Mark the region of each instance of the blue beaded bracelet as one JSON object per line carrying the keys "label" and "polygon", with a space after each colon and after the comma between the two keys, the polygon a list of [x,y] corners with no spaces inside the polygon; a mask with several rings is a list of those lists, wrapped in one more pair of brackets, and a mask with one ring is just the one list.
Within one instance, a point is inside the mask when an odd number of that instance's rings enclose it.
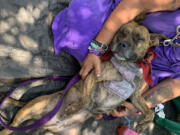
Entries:
{"label": "blue beaded bracelet", "polygon": [[102,52],[98,51],[94,48],[93,48],[90,46],[88,47],[89,53],[92,53],[98,56],[102,56],[104,54]]}
{"label": "blue beaded bracelet", "polygon": [[108,46],[99,42],[95,40],[93,40],[90,44],[90,46],[88,48],[90,53],[93,53],[98,56],[102,56],[108,48]]}

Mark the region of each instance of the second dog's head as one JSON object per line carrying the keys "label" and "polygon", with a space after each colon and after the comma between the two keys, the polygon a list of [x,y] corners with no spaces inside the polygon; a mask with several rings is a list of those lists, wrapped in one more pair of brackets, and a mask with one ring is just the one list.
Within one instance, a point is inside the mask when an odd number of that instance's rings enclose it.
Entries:
{"label": "second dog's head", "polygon": [[111,43],[111,49],[116,59],[121,60],[125,60],[134,62],[142,59],[145,55],[149,47],[150,48],[152,46],[156,46],[159,44],[159,40],[160,36],[158,34],[154,35],[155,34],[150,34],[147,28],[141,25],[137,25],[139,24],[134,21],[132,21],[122,26],[119,30],[115,35]]}

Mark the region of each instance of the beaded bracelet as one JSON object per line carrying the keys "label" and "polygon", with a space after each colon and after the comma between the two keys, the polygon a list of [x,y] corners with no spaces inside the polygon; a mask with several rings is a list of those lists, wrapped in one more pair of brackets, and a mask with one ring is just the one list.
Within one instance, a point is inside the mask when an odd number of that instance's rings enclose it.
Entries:
{"label": "beaded bracelet", "polygon": [[102,56],[108,48],[108,46],[99,42],[95,40],[93,40],[92,42],[91,40],[90,46],[88,48],[89,52],[94,54],[98,56]]}

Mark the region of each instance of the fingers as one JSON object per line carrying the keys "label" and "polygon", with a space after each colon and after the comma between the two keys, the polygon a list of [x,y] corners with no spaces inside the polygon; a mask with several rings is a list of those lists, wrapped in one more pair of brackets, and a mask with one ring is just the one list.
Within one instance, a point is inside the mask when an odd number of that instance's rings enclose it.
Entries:
{"label": "fingers", "polygon": [[141,114],[141,112],[138,113],[132,112],[126,108],[125,109],[120,111],[115,109],[113,110],[111,114],[113,114],[111,115],[115,117],[119,117],[132,116],[140,116]]}
{"label": "fingers", "polygon": [[85,66],[87,65],[83,66],[79,74],[81,75],[82,79],[85,79],[88,73],[92,70],[93,66],[91,65]]}
{"label": "fingers", "polygon": [[82,79],[85,79],[89,72],[94,68],[95,68],[95,73],[97,77],[99,77],[101,72],[101,62],[99,57],[94,54],[90,54],[92,53],[88,54],[88,55],[85,60],[83,64],[82,63],[82,67],[79,73],[81,75]]}
{"label": "fingers", "polygon": [[129,114],[126,108],[124,111],[118,111],[115,109],[114,109],[111,114],[113,115],[111,116],[118,117],[124,117],[129,115]]}
{"label": "fingers", "polygon": [[137,112],[137,110],[132,103],[126,101],[121,105],[125,106],[128,110],[134,111],[132,112]]}
{"label": "fingers", "polygon": [[127,102],[125,101],[121,106],[116,109],[113,110],[111,114],[116,117],[120,117],[131,116],[139,116],[143,113],[137,111],[137,109],[133,106],[134,105],[129,102]]}
{"label": "fingers", "polygon": [[94,64],[95,69],[95,73],[97,77],[99,77],[101,73],[101,66],[100,61],[98,61],[94,63],[95,65]]}
{"label": "fingers", "polygon": [[137,113],[133,113],[132,116],[139,116],[143,114],[140,112],[135,112]]}
{"label": "fingers", "polygon": [[132,116],[139,116],[143,114],[140,112],[132,112],[126,108],[126,109],[122,111],[117,111],[119,110],[114,109],[111,114],[113,114],[111,115],[115,117],[119,117]]}

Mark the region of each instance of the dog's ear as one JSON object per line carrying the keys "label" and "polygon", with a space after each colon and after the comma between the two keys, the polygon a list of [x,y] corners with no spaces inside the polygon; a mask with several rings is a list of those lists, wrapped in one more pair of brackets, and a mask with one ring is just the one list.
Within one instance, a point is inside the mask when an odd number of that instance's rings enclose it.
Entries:
{"label": "dog's ear", "polygon": [[134,20],[136,23],[140,24],[144,21],[146,17],[146,13],[141,13],[135,17]]}
{"label": "dog's ear", "polygon": [[162,39],[167,39],[167,37],[166,36],[161,34],[151,33],[150,36],[150,45],[149,43],[150,47],[155,46],[159,46],[161,38]]}

